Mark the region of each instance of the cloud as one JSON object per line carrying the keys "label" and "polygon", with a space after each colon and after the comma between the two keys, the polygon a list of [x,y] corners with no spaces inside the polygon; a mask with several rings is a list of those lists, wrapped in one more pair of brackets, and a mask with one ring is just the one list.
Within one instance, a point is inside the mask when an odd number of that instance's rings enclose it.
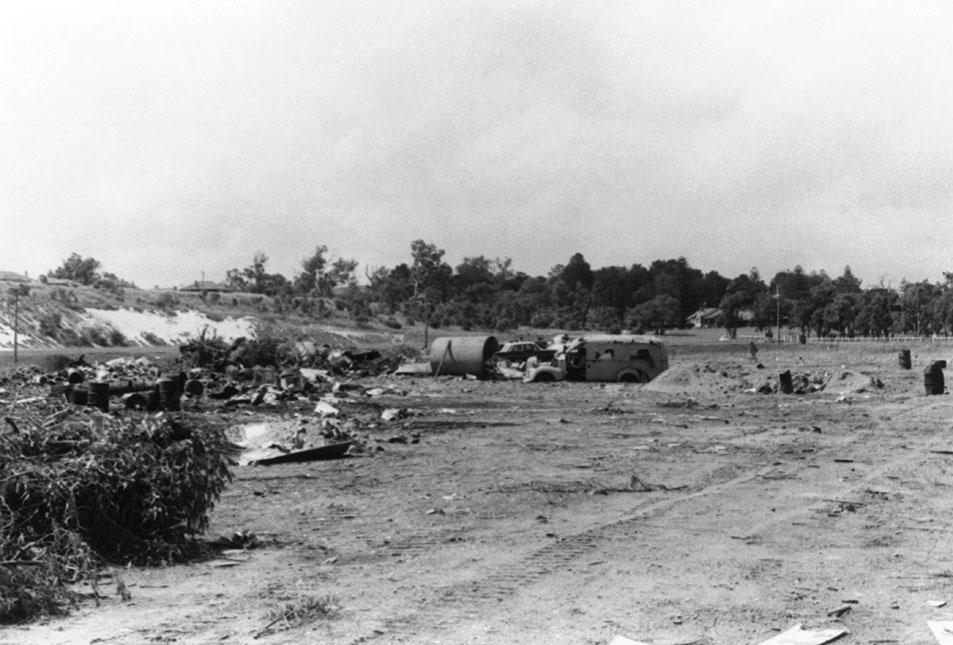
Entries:
{"label": "cloud", "polygon": [[946,31],[953,13],[944,3],[920,3],[915,10],[892,3],[668,2],[549,3],[287,2],[269,3],[93,3],[56,5],[44,12],[22,5],[0,28],[0,164],[0,211],[4,216],[6,268],[45,272],[74,251],[100,258],[106,269],[146,285],[192,281],[203,271],[213,280],[263,250],[273,270],[291,274],[317,243],[376,267],[410,260],[410,241],[421,237],[446,249],[451,263],[473,255],[513,257],[515,268],[537,274],[581,251],[593,265],[647,263],[657,258],[685,256],[697,267],[734,276],[757,264],[766,276],[797,264],[838,274],[846,263],[869,282],[883,275],[936,278],[950,266],[940,242],[951,205],[948,105],[953,97],[953,56]]}

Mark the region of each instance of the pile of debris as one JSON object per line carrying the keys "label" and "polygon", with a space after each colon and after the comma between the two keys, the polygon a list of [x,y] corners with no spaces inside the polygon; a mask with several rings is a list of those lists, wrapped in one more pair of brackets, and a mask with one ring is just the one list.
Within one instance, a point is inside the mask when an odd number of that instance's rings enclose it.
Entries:
{"label": "pile of debris", "polygon": [[418,410],[406,407],[384,407],[375,400],[379,397],[392,396],[406,396],[407,392],[393,387],[364,388],[351,383],[338,383],[327,393],[317,400],[311,414],[290,420],[272,420],[256,422],[232,428],[231,439],[246,450],[238,463],[265,465],[331,459],[358,454],[371,454],[384,450],[384,443],[419,444],[420,434],[412,431],[409,436],[395,431],[397,422],[421,414]]}
{"label": "pile of debris", "polygon": [[398,351],[388,356],[377,350],[335,349],[326,344],[319,345],[311,341],[290,342],[271,337],[255,339],[238,338],[229,344],[217,336],[208,337],[204,334],[180,346],[180,353],[188,367],[205,368],[217,373],[233,370],[243,374],[257,366],[266,366],[279,371],[295,368],[315,368],[324,370],[337,377],[361,377],[374,376],[393,372],[403,361]]}
{"label": "pile of debris", "polygon": [[94,407],[106,412],[116,408],[154,412],[158,411],[203,410],[249,406],[274,406],[297,402],[312,403],[323,396],[346,389],[353,391],[369,389],[341,377],[368,376],[397,359],[386,358],[375,352],[334,351],[329,354],[324,368],[292,366],[281,369],[257,365],[248,368],[228,363],[221,372],[209,366],[194,366],[183,369],[181,365],[161,366],[145,357],[113,359],[104,363],[90,364],[82,356],[55,370],[45,371],[35,367],[19,369],[4,382],[21,386],[45,386],[52,398],[77,405]]}
{"label": "pile of debris", "polygon": [[748,389],[749,393],[772,394],[796,394],[803,395],[823,391],[831,380],[831,375],[828,371],[821,374],[813,374],[808,372],[794,373],[788,370],[779,374],[777,378],[768,377],[761,385]]}

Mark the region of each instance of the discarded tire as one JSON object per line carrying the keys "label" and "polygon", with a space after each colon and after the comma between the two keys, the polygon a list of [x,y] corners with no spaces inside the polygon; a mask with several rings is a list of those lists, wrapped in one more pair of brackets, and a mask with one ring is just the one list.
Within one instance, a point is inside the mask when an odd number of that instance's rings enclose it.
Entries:
{"label": "discarded tire", "polygon": [[945,365],[945,361],[936,361],[929,366],[924,372],[924,386],[927,395],[939,395],[944,393],[945,386],[943,368]]}
{"label": "discarded tire", "polygon": [[123,403],[126,410],[146,410],[148,403],[148,393],[132,392],[123,396]]}

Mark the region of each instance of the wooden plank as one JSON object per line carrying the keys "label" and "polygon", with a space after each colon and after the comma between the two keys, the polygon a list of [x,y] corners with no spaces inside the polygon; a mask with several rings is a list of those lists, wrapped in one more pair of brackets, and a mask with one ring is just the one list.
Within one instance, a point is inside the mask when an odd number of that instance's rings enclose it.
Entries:
{"label": "wooden plank", "polygon": [[340,458],[344,456],[352,442],[349,441],[340,443],[327,445],[314,448],[296,451],[269,458],[261,459],[251,462],[260,465],[267,465],[335,459]]}
{"label": "wooden plank", "polygon": [[635,641],[625,637],[617,635],[610,641],[609,645],[649,645],[645,643],[640,641]]}
{"label": "wooden plank", "polygon": [[801,624],[797,624],[786,631],[776,636],[761,643],[761,645],[823,645],[830,642],[848,633],[847,629],[839,628],[833,628],[821,630],[803,630]]}

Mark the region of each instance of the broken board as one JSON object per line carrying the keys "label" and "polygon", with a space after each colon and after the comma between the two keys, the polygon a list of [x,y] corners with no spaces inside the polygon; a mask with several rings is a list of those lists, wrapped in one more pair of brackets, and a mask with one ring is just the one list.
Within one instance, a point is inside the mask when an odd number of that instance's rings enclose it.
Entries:
{"label": "broken board", "polygon": [[936,639],[941,645],[953,645],[953,621],[946,620],[948,621],[928,621],[928,626]]}
{"label": "broken board", "polygon": [[849,632],[845,628],[835,628],[820,630],[803,630],[801,624],[797,624],[786,631],[761,643],[761,645],[823,645],[841,637]]}
{"label": "broken board", "polygon": [[273,457],[257,460],[249,463],[260,465],[269,465],[285,463],[306,462],[310,461],[336,459],[344,456],[352,442],[343,442],[341,443],[331,444],[314,448],[296,451],[291,452]]}
{"label": "broken board", "polygon": [[649,645],[643,642],[632,640],[626,637],[617,635],[610,641],[609,645]]}

